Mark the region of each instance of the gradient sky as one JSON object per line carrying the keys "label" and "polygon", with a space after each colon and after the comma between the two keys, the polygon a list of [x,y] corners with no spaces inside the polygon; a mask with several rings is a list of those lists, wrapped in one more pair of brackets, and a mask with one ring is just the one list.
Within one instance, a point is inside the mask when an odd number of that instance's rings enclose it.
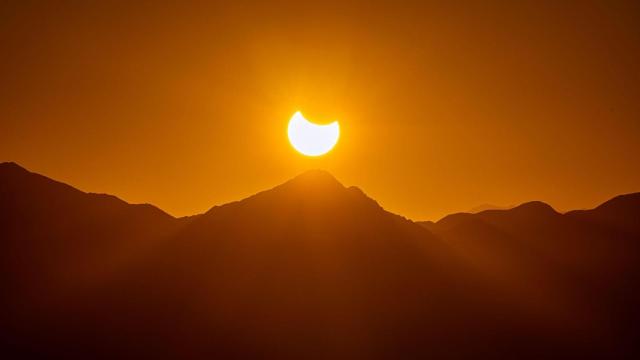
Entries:
{"label": "gradient sky", "polygon": [[[15,161],[28,168],[86,191],[112,193],[130,202],[150,202],[176,216],[202,212],[214,205],[236,200],[276,185],[310,168],[326,168],[346,185],[357,185],[388,210],[416,219],[436,219],[447,213],[467,210],[483,203],[506,205],[537,199],[561,210],[594,206],[616,194],[640,191],[640,7],[639,1],[352,1],[320,2],[288,1],[169,2],[61,1],[1,1],[0,5],[0,161]],[[338,147],[322,158],[307,158],[293,151],[286,137],[287,121],[297,109],[317,123],[339,120],[342,132]]]}

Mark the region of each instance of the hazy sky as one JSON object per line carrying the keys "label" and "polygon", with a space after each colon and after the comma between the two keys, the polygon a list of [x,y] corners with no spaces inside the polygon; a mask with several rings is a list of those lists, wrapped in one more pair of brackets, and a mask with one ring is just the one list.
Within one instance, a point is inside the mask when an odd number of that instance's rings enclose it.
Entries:
{"label": "hazy sky", "polygon": [[[276,185],[309,168],[324,168],[346,185],[357,185],[389,210],[416,219],[436,219],[447,213],[466,210],[483,203],[507,205],[535,199],[545,201],[559,209],[591,207],[619,193],[640,191],[640,1],[370,1],[354,2],[258,1],[198,2],[126,1],[7,1],[0,2],[0,161],[12,161],[86,191],[112,193],[130,202],[150,202],[175,215],[193,214]],[[342,133],[338,147],[322,158],[307,158],[293,151],[286,137],[287,121],[297,109],[314,122],[340,121]]]}

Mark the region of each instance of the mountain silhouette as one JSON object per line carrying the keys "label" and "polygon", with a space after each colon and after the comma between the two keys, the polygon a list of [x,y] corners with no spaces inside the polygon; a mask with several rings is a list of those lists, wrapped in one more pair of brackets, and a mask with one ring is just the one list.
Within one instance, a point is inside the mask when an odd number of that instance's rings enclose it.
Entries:
{"label": "mountain silhouette", "polygon": [[417,223],[386,211],[357,187],[346,187],[325,171],[312,169],[274,188],[233,203],[217,206],[198,216],[177,219],[150,205],[133,205],[109,195],[90,194],[30,172],[13,163],[0,164],[0,316],[3,324],[0,335],[4,351],[18,357],[113,358],[361,358],[365,359],[432,358],[620,358],[637,356],[638,255],[640,194],[621,195],[594,209],[561,214],[542,202],[530,202],[508,210],[489,210],[474,214],[452,214],[437,222]]}
{"label": "mountain silhouette", "polygon": [[638,277],[640,260],[640,193],[619,196],[591,210],[572,211],[562,215],[543,202],[529,202],[509,210],[489,210],[475,214],[458,214],[450,215],[435,223],[428,222],[423,225],[476,264],[480,270],[488,274],[506,287],[518,292],[522,301],[530,301],[537,298],[541,304],[553,304],[560,313],[569,314],[583,322],[581,329],[586,332],[590,328],[598,339],[617,349],[633,348],[636,341],[638,316],[635,306],[640,298]]}
{"label": "mountain silhouette", "polygon": [[[131,260],[145,247],[161,238],[170,236],[184,221],[175,219],[152,205],[131,205],[111,195],[84,193],[67,185],[30,172],[13,163],[1,163],[0,168],[0,225],[2,233],[2,258],[3,274],[11,274],[12,278],[21,280],[14,285],[20,288],[42,285],[51,288],[69,285],[74,282],[94,284],[116,267]],[[40,274],[47,274],[46,281]]]}

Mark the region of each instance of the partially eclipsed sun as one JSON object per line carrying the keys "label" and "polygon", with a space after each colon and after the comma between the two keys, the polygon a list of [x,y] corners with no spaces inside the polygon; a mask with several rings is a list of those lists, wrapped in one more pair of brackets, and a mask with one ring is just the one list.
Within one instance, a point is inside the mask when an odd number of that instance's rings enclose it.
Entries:
{"label": "partially eclipsed sun", "polygon": [[327,153],[335,146],[339,138],[340,130],[338,120],[326,125],[315,124],[306,120],[300,112],[296,112],[289,121],[288,130],[288,135],[290,142],[295,149],[301,153],[308,156],[319,156]]}

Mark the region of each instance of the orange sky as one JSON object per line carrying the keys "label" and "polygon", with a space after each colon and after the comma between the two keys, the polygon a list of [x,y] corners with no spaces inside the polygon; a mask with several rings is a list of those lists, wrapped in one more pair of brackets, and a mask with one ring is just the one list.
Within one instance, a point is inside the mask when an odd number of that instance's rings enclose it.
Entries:
{"label": "orange sky", "polygon": [[[300,2],[230,1],[226,4],[148,1],[140,5],[78,1],[55,2],[10,0],[0,3],[0,161],[11,161],[87,191],[112,193],[130,202],[150,202],[175,215],[188,215],[270,188],[309,168],[325,168],[347,185],[357,185],[391,211],[416,219],[436,219],[447,213],[467,210],[483,203],[508,205],[534,199],[546,201],[559,209],[591,207],[617,194],[640,190],[640,4],[636,1],[451,1],[424,1]],[[336,148],[323,158],[307,158],[294,152],[285,136],[288,119],[297,109],[317,123],[340,120],[341,138]]]}

